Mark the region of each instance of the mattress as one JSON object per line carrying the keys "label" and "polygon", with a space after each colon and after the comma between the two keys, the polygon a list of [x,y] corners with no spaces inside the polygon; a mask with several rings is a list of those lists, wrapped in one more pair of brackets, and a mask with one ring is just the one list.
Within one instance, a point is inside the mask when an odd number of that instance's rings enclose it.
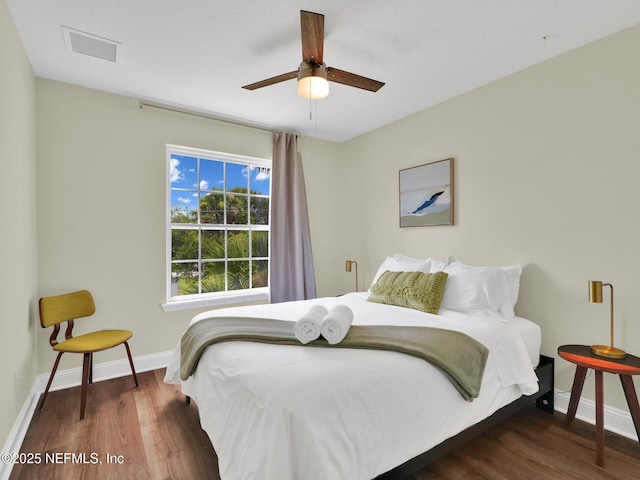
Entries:
{"label": "mattress", "polygon": [[192,323],[214,316],[241,315],[296,321],[315,303],[331,306],[345,304],[354,311],[354,324],[420,325],[461,331],[481,342],[489,349],[480,395],[471,402],[465,401],[440,370],[423,360],[396,352],[274,345],[237,341],[213,345],[205,351],[193,375],[185,381],[179,379],[179,346],[168,366],[165,381],[182,385],[182,391],[197,402],[202,426],[209,436],[218,456],[221,480],[282,480],[371,479],[399,465],[485,418],[522,395],[530,395],[538,390],[534,368],[539,356],[540,328],[532,322],[518,317],[508,324],[491,319],[442,309],[437,316],[410,309],[366,302],[367,293],[354,293],[343,296],[280,304],[227,308],[195,316]]}

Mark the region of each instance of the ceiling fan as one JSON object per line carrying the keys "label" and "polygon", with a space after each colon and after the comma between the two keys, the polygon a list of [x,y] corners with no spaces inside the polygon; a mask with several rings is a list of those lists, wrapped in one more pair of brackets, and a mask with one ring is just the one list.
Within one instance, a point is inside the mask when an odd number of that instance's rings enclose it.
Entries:
{"label": "ceiling fan", "polygon": [[317,99],[326,97],[330,91],[328,81],[331,81],[358,88],[374,92],[378,91],[385,83],[328,66],[323,62],[324,22],[324,15],[301,10],[302,61],[297,70],[279,75],[257,82],[243,86],[244,89],[253,90],[285,81],[294,78],[298,78],[298,94],[304,98]]}

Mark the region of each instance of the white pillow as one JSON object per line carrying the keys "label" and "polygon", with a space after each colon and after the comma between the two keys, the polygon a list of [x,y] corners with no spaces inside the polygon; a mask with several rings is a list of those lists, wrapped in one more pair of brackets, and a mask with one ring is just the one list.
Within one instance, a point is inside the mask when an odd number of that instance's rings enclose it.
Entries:
{"label": "white pillow", "polygon": [[446,257],[442,259],[431,259],[431,272],[434,273],[438,271],[445,271],[446,267],[453,261],[454,261],[453,257]]}
{"label": "white pillow", "polygon": [[[431,263],[431,273],[434,273],[438,271],[444,271],[445,267],[454,260],[453,257],[446,257],[442,259],[435,259],[427,258]],[[395,253],[393,257],[394,259],[409,262],[421,263],[425,261],[425,260],[407,256]]]}
{"label": "white pillow", "polygon": [[511,322],[514,317],[514,305],[512,293],[512,282],[504,269],[495,267],[477,267],[467,266],[458,262],[454,262],[446,267],[444,271],[449,274],[445,287],[441,308],[445,308],[470,313],[477,313],[490,316],[504,322]]}
{"label": "white pillow", "polygon": [[507,275],[509,282],[509,288],[511,300],[514,307],[517,302],[519,293],[521,275],[523,267],[522,261],[521,261],[514,265],[509,266],[489,267],[476,267],[464,264],[450,257],[452,266],[454,264],[464,266],[471,268],[496,268],[504,271]]}
{"label": "white pillow", "polygon": [[425,259],[416,258],[395,253],[393,256],[393,259],[405,262],[412,263],[421,263],[425,261]]}
{"label": "white pillow", "polygon": [[386,271],[405,271],[410,272],[415,271],[419,271],[423,273],[430,273],[431,267],[431,260],[424,260],[412,259],[409,257],[403,257],[408,260],[402,260],[391,257],[387,257],[380,266],[373,280],[372,285],[375,284],[379,277]]}
{"label": "white pillow", "polygon": [[511,293],[511,299],[514,306],[517,302],[519,294],[520,282],[521,275],[523,267],[522,262],[519,262],[518,264],[511,266],[497,267],[504,271],[507,275],[509,279],[509,286]]}

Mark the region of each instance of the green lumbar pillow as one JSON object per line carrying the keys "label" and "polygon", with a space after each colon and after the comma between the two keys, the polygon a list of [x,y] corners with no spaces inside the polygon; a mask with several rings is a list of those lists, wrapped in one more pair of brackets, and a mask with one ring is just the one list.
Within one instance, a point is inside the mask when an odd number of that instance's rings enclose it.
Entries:
{"label": "green lumbar pillow", "polygon": [[442,300],[446,281],[448,274],[444,272],[426,273],[417,271],[413,272],[399,272],[385,271],[372,287],[368,300],[372,302],[411,308],[433,314],[438,313]]}

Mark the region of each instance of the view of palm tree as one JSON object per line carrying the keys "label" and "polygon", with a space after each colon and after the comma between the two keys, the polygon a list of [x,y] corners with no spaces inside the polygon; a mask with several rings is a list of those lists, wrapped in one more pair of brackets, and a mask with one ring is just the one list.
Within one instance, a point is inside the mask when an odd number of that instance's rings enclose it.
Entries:
{"label": "view of palm tree", "polygon": [[[269,191],[270,169],[221,162],[171,154],[171,268],[172,296],[177,296],[268,287],[269,221]],[[261,188],[246,188],[242,183],[256,185]],[[210,187],[211,184],[224,184],[227,188]],[[206,173],[207,179],[202,178]]]}

